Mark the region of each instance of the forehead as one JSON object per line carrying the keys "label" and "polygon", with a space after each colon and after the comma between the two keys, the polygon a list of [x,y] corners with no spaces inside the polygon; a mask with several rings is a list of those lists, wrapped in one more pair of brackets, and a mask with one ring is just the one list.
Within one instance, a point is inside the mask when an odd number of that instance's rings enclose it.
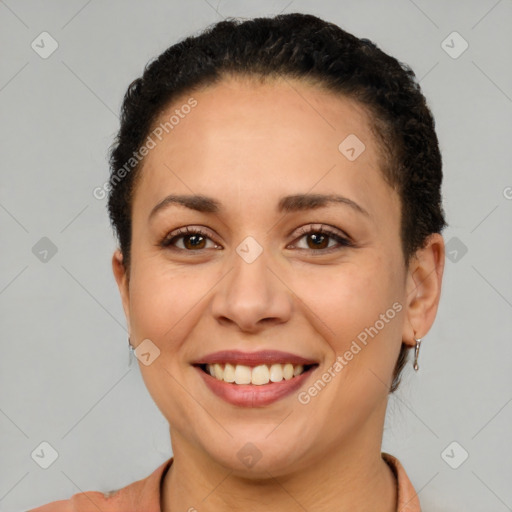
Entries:
{"label": "forehead", "polygon": [[[153,129],[167,126],[155,140],[155,146],[144,159],[134,202],[153,205],[168,193],[195,193],[226,198],[258,202],[290,193],[303,193],[307,192],[330,193],[336,189],[363,202],[364,195],[379,196],[379,186],[389,193],[381,174],[379,148],[371,129],[368,114],[362,106],[351,100],[297,80],[280,78],[262,83],[249,77],[230,77],[219,83],[184,95],[169,105],[155,123]],[[173,115],[172,129],[169,121]],[[184,106],[195,104],[191,109]]]}

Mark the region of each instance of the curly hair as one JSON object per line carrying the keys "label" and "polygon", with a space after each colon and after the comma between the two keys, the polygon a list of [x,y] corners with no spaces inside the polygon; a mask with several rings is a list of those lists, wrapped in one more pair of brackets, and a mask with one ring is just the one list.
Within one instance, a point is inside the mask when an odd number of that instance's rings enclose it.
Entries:
{"label": "curly hair", "polygon": [[[288,78],[301,80],[357,102],[367,111],[372,130],[379,142],[380,166],[383,178],[399,194],[401,206],[400,234],[403,257],[407,269],[412,255],[426,244],[429,235],[441,232],[446,225],[441,198],[442,162],[432,114],[410,67],[383,52],[371,40],[358,38],[336,25],[309,14],[292,13],[245,20],[230,18],[209,26],[198,35],[185,38],[172,46],[146,65],[143,74],[129,85],[122,104],[120,129],[110,151],[110,172],[108,206],[111,223],[119,242],[125,268],[129,272],[130,260],[132,200],[142,160],[137,154],[162,111],[180,96],[214,84],[231,75],[250,75],[261,79]],[[394,370],[390,393],[397,390],[410,347],[403,343]]]}

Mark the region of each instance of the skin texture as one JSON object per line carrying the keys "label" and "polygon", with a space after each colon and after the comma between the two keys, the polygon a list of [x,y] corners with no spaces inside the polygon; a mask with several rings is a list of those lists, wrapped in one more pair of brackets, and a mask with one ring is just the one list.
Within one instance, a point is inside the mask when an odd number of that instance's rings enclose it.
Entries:
{"label": "skin texture", "polygon": [[[443,237],[436,233],[405,269],[400,242],[400,204],[398,195],[386,183],[381,174],[378,147],[364,109],[352,101],[304,83],[287,79],[262,84],[253,80],[232,77],[193,93],[198,105],[146,156],[133,202],[131,267],[127,273],[117,250],[112,261],[134,347],[148,338],[160,349],[160,356],[149,366],[138,363],[149,392],[170,425],[174,462],[164,481],[162,510],[284,510],[369,510],[387,512],[396,510],[395,478],[380,454],[389,386],[402,341],[411,346],[430,329],[438,308],[444,263]],[[319,365],[302,390],[307,389],[346,352],[357,335],[377,321],[396,301],[403,307],[308,404],[300,404],[295,393],[268,406],[255,408],[235,407],[212,394],[190,363],[214,351],[235,349],[251,352],[274,348],[317,360]],[[277,213],[279,198],[299,193],[338,194],[351,199],[367,211],[368,217],[341,203],[298,212]],[[220,213],[201,213],[175,204],[161,210],[148,222],[151,209],[169,194],[203,194],[223,203]],[[297,233],[299,227],[323,224],[353,242],[354,247],[343,247],[330,237],[318,249],[311,237]],[[210,238],[200,239],[199,251],[187,237],[176,240],[175,249],[158,245],[167,234],[186,226],[202,227]],[[337,147],[350,134],[356,134],[367,148],[355,161],[349,161]],[[248,265],[235,249],[249,235],[264,249],[260,256]],[[250,469],[236,455],[248,442],[255,444],[262,458]],[[188,100],[187,95],[166,108],[162,121]]]}

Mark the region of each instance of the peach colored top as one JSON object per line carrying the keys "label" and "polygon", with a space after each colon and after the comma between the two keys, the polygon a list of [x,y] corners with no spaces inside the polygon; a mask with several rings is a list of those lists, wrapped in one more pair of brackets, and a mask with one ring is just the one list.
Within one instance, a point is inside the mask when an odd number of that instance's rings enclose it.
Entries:
{"label": "peach colored top", "polygon": [[[107,493],[92,491],[74,494],[69,500],[55,501],[28,511],[29,512],[155,512],[161,512],[160,504],[161,490],[161,484],[166,473],[173,461],[173,456],[145,478],[137,481],[121,489]],[[397,512],[421,512],[420,505],[417,495],[401,463],[392,455],[382,452],[382,456],[394,472],[398,483],[397,491],[398,497],[398,503]]]}

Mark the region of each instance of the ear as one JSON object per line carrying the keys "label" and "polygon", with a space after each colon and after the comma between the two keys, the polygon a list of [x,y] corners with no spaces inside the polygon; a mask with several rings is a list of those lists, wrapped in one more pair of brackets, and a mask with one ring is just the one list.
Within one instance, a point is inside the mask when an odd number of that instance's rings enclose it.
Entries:
{"label": "ear", "polygon": [[402,337],[404,344],[411,346],[415,346],[414,338],[421,338],[426,335],[433,323],[436,316],[441,293],[441,287],[445,261],[445,249],[443,237],[438,233],[434,233],[429,238],[425,247],[418,250],[411,259],[406,281],[406,317]]}
{"label": "ear", "polygon": [[129,331],[130,329],[130,317],[129,313],[130,309],[129,284],[128,273],[124,265],[122,252],[118,249],[113,253],[112,262],[113,273],[118,286],[126,319]]}

